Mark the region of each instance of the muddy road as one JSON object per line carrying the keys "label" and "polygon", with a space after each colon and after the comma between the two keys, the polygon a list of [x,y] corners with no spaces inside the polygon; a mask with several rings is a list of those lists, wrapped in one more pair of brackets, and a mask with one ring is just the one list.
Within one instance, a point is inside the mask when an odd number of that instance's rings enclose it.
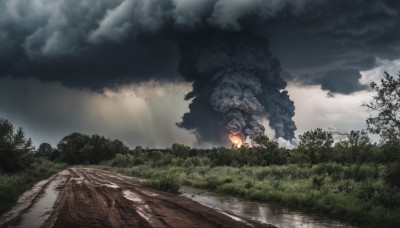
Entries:
{"label": "muddy road", "polygon": [[[60,193],[51,211],[45,221],[43,222],[42,227],[186,227],[273,227],[273,226],[242,218],[224,211],[208,207],[191,200],[185,197],[155,190],[141,186],[139,179],[134,178],[111,172],[94,169],[84,168],[72,168],[61,172],[49,181],[57,181]],[[18,219],[14,212],[14,218],[9,218],[5,225],[15,223]]]}

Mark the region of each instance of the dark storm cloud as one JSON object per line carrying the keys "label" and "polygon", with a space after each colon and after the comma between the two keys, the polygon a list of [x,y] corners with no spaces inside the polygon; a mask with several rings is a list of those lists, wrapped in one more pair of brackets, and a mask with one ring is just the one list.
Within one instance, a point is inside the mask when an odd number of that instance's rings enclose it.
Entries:
{"label": "dark storm cloud", "polygon": [[[344,0],[302,0],[298,1],[282,0],[267,1],[259,0],[242,1],[238,0],[90,0],[57,0],[53,1],[41,0],[1,0],[0,5],[0,74],[18,77],[36,77],[46,80],[59,81],[67,85],[94,88],[135,80],[145,80],[152,78],[177,79],[176,67],[179,60],[179,55],[175,41],[182,32],[194,31],[206,28],[251,32],[271,39],[271,51],[281,60],[283,68],[295,79],[306,84],[319,84],[321,75],[340,69],[366,70],[375,66],[375,58],[393,59],[399,57],[400,25],[399,15],[400,3],[395,0],[348,1]],[[364,88],[355,83],[353,88],[344,89],[344,91],[354,91]],[[324,85],[326,90],[339,91],[340,82],[331,88]],[[303,79],[302,75],[310,75]]]}
{"label": "dark storm cloud", "polygon": [[[225,113],[219,104],[226,104],[226,99],[218,100],[225,91],[224,85],[229,84],[233,88],[245,88],[246,92],[230,91],[231,95],[239,92],[245,98],[256,97],[261,106],[254,112],[247,112],[243,117],[248,123],[242,130],[260,129],[249,114],[267,115],[277,135],[292,139],[296,128],[293,122],[294,106],[285,90],[286,84],[280,75],[282,65],[284,78],[303,84],[318,85],[331,92],[348,94],[366,88],[358,83],[361,76],[359,71],[370,69],[377,65],[376,58],[393,60],[400,55],[400,3],[396,0],[334,0],[246,0],[54,0],[0,0],[0,75],[20,78],[33,77],[46,81],[57,81],[67,86],[99,90],[135,81],[183,79],[176,71],[181,56],[179,48],[186,43],[187,36],[214,37],[215,33],[238,34],[250,40],[269,40],[271,45],[263,50],[269,62],[262,62],[258,57],[253,63],[269,65],[276,61],[278,67],[263,77],[253,77],[251,81],[262,84],[262,91],[255,92],[247,86],[241,75],[234,79],[229,75],[205,80],[189,74],[183,76],[188,81],[193,82],[193,90],[186,98],[193,98],[189,113],[182,117],[188,120],[184,128],[196,130],[207,141],[213,141],[220,132],[218,125],[222,122],[216,112]],[[198,95],[207,91],[215,94],[208,99]],[[229,122],[234,115],[227,115],[225,119]],[[227,108],[241,107],[241,102]],[[256,51],[247,55],[253,58]],[[233,69],[241,64],[235,64]],[[254,73],[251,69],[249,75]]]}
{"label": "dark storm cloud", "polygon": [[322,83],[323,89],[340,93],[349,93],[366,88],[357,82],[361,76],[357,71],[367,70],[376,66],[376,58],[393,60],[400,57],[400,22],[399,18],[400,8],[400,1],[386,1],[382,0],[364,1],[349,1],[339,0],[337,1],[319,1],[321,4],[305,9],[304,13],[297,15],[283,13],[281,17],[269,23],[262,33],[267,33],[271,44],[272,53],[278,57],[290,77],[285,77],[291,80],[295,80],[304,84],[317,85]]}
{"label": "dark storm cloud", "polygon": [[103,44],[89,47],[82,51],[77,55],[47,56],[43,56],[33,59],[22,58],[10,70],[4,73],[17,77],[37,77],[43,80],[50,81],[59,81],[68,86],[98,89],[116,84],[124,84],[133,81],[139,81],[155,79],[178,79],[178,74],[175,69],[170,67],[178,65],[178,54],[177,49],[174,44],[166,42],[163,40],[150,45],[134,43],[114,44]]}
{"label": "dark storm cloud", "polygon": [[337,93],[349,94],[355,90],[360,90],[365,89],[369,86],[359,84],[359,79],[361,75],[359,71],[354,69],[336,69],[327,72],[319,78],[314,81],[320,84],[323,90],[328,90],[332,92]]}
{"label": "dark storm cloud", "polygon": [[[61,0],[53,1],[38,0],[34,1],[11,0],[0,2],[0,75],[11,75],[15,77],[35,77],[49,81],[61,81],[64,85],[97,89],[117,83],[122,84],[126,82],[163,78],[176,79],[178,75],[175,69],[179,58],[177,45],[166,39],[167,33],[148,34],[149,36],[142,34],[138,38],[141,29],[151,32],[154,29],[159,28],[155,21],[163,21],[163,18],[156,17],[154,9],[163,4],[154,4],[149,1],[120,1],[116,0],[100,1]],[[127,17],[127,15],[136,15],[129,10],[136,10],[144,12],[139,12],[137,17]],[[131,6],[121,11],[127,3],[132,4],[137,3],[136,6]],[[141,18],[140,25],[130,24]]]}

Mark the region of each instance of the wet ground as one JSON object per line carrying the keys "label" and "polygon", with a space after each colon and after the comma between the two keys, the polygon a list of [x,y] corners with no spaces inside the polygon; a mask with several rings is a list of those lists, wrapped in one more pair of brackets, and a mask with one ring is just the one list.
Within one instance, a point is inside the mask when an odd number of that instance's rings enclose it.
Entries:
{"label": "wet ground", "polygon": [[187,197],[202,204],[239,215],[246,218],[274,225],[278,227],[287,228],[295,228],[299,227],[312,228],[331,228],[346,227],[350,228],[351,226],[342,222],[332,219],[322,215],[314,214],[307,214],[294,210],[290,210],[277,205],[251,201],[229,196],[221,195],[199,189],[186,187],[182,188],[183,196]]}
{"label": "wet ground", "polygon": [[219,209],[214,209],[184,197],[143,187],[138,184],[138,179],[115,173],[100,170],[83,168],[73,168],[59,173],[43,186],[41,197],[36,198],[31,208],[17,217],[8,217],[10,213],[5,213],[0,220],[0,226],[21,227],[148,227],[274,227],[265,223],[259,222]]}
{"label": "wet ground", "polygon": [[7,226],[11,228],[22,227],[40,227],[49,217],[55,203],[59,195],[59,192],[56,187],[60,184],[59,181],[51,181],[48,186],[43,189],[43,191],[34,202],[32,206],[17,219],[11,224]]}

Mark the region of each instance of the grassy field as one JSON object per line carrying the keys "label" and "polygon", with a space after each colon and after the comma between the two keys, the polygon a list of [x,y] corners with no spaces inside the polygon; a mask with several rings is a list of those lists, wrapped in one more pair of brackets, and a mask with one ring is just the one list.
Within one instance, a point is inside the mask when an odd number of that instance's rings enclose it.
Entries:
{"label": "grassy field", "polygon": [[[384,227],[400,227],[400,193],[396,187],[389,186],[384,180],[387,172],[387,166],[374,164],[350,165],[344,165],[336,163],[323,163],[311,166],[304,164],[294,164],[275,166],[262,166],[242,167],[216,166],[204,165],[201,161],[194,165],[183,161],[182,165],[167,165],[161,166],[152,162],[147,162],[141,165],[133,165],[125,164],[123,168],[115,162],[115,159],[93,167],[105,169],[129,175],[149,179],[144,184],[150,187],[177,193],[181,185],[185,185],[208,190],[222,194],[226,194],[257,201],[272,202],[306,211],[315,211],[356,224],[366,224]],[[0,174],[0,213],[6,212],[16,201],[18,196],[38,182],[65,168],[66,164],[60,164],[36,158],[32,168],[12,175]]]}
{"label": "grassy field", "polygon": [[20,195],[24,192],[32,187],[33,185],[41,180],[46,179],[52,175],[65,168],[65,164],[54,163],[48,160],[36,159],[31,168],[17,173],[11,174],[0,174],[0,214],[10,209],[15,203]]}
{"label": "grassy field", "polygon": [[253,200],[278,203],[293,208],[309,211],[321,212],[333,217],[348,221],[357,224],[374,224],[387,227],[400,227],[400,192],[395,188],[388,186],[383,180],[386,170],[386,166],[373,164],[353,165],[342,165],[334,163],[327,163],[312,166],[300,165],[289,165],[262,167],[246,167],[238,168],[222,166],[217,167],[203,166],[173,167],[174,166],[159,167],[149,164],[125,168],[109,166],[101,166],[103,168],[134,176],[146,178],[153,180],[154,187],[162,190],[175,189],[181,184],[213,191],[218,193],[232,195]]}

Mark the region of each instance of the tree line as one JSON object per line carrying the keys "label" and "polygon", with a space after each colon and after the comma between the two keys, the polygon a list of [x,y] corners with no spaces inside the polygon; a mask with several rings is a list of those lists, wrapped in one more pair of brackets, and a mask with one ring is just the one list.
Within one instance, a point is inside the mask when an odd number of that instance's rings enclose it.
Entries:
{"label": "tree line", "polygon": [[87,135],[75,132],[63,137],[54,149],[49,143],[42,143],[37,150],[33,147],[31,139],[27,138],[21,127],[16,130],[8,120],[0,119],[0,172],[15,172],[29,168],[32,161],[35,157],[44,157],[50,160],[71,165],[82,164],[96,164],[113,159],[118,162],[128,165],[142,164],[148,162],[159,165],[174,165],[178,166],[194,164],[201,164],[213,166],[231,166],[235,167],[280,165],[287,164],[307,164],[311,165],[327,162],[333,162],[347,164],[355,164],[372,163],[387,164],[393,170],[392,175],[395,179],[400,176],[400,113],[400,76],[396,79],[386,73],[379,86],[373,82],[370,87],[375,90],[377,94],[371,103],[364,105],[378,113],[378,114],[367,119],[367,131],[380,134],[382,140],[379,144],[371,142],[366,131],[352,131],[348,134],[347,139],[334,144],[332,133],[320,129],[310,130],[299,136],[299,145],[293,149],[280,148],[277,142],[264,135],[257,135],[252,138],[251,146],[244,146],[240,148],[229,148],[221,147],[210,149],[198,149],[175,143],[170,148],[162,150],[146,149],[139,147],[131,150],[119,140],[113,140],[97,135]]}

